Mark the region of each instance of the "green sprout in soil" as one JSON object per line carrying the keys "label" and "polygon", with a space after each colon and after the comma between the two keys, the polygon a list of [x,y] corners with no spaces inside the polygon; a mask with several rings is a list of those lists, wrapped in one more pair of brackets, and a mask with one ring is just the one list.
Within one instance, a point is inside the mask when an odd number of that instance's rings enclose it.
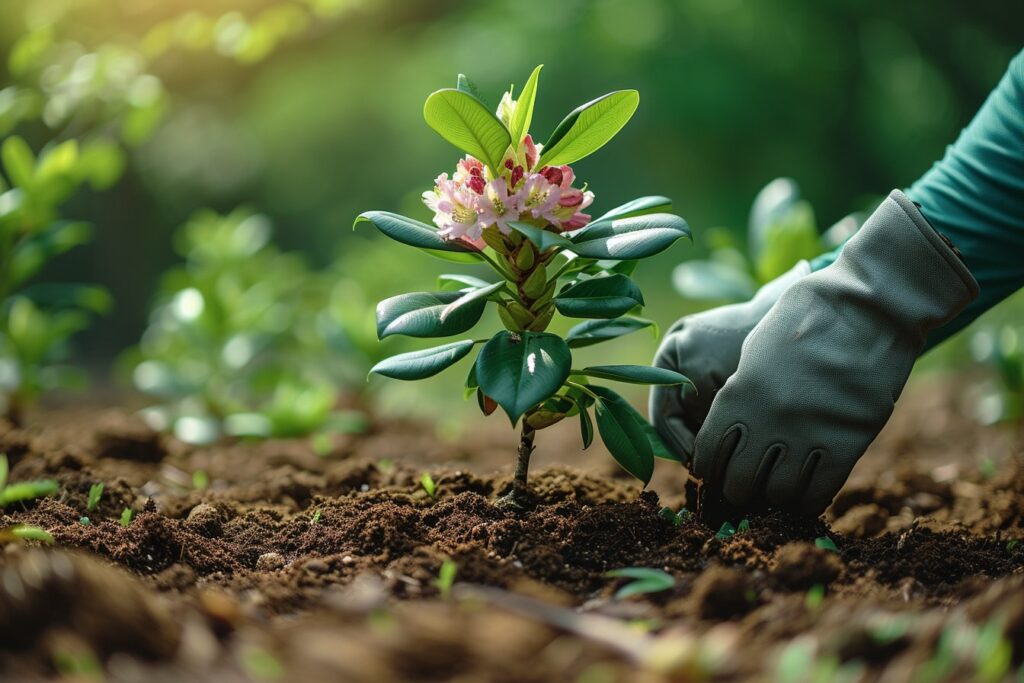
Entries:
{"label": "green sprout in soil", "polygon": [[805,596],[805,606],[808,611],[816,611],[823,601],[825,596],[825,586],[821,584],[814,584],[807,592]]}
{"label": "green sprout in soil", "polygon": [[120,517],[120,522],[121,526],[126,527],[130,526],[134,515],[133,509],[125,506]]}
{"label": "green sprout in soil", "polygon": [[675,579],[672,575],[662,570],[650,568],[636,567],[629,567],[609,571],[604,574],[609,577],[630,579],[632,580],[619,588],[614,595],[615,600],[621,600],[635,595],[656,593],[668,590],[674,587]]}
{"label": "green sprout in soil", "polygon": [[0,454],[0,509],[12,503],[34,499],[51,495],[57,492],[59,488],[58,482],[51,480],[37,480],[8,484],[9,466],[6,454]]}
{"label": "green sprout in soil", "polygon": [[28,540],[37,541],[48,544],[53,544],[54,540],[53,536],[45,530],[36,526],[19,524],[4,529],[0,529],[0,543],[11,541],[24,541]]}
{"label": "green sprout in soil", "polygon": [[[439,90],[427,98],[423,114],[429,126],[468,156],[460,160],[452,177],[443,172],[422,198],[433,214],[434,226],[387,211],[364,211],[354,224],[369,223],[396,241],[457,263],[487,265],[498,278],[493,281],[462,274],[441,275],[441,290],[397,295],[379,303],[376,310],[378,338],[396,335],[429,338],[462,336],[478,323],[489,303],[495,306],[505,329],[487,338],[464,338],[427,349],[399,354],[375,364],[371,372],[401,380],[424,380],[451,366],[481,345],[465,384],[486,416],[501,407],[521,433],[512,488],[499,502],[502,507],[522,508],[527,500],[529,467],[536,433],[568,417],[578,417],[584,448],[594,439],[593,409],[599,435],[620,466],[646,485],[652,476],[655,456],[675,460],[640,413],[613,389],[589,383],[593,379],[639,384],[693,384],[686,377],[672,371],[640,365],[574,366],[572,351],[653,326],[652,322],[631,314],[644,306],[643,294],[631,276],[639,260],[656,255],[691,233],[684,219],[670,213],[671,200],[660,196],[645,196],[612,209],[595,219],[585,212],[595,198],[585,184],[578,188],[571,164],[602,148],[630,120],[640,101],[636,90],[615,91],[578,107],[559,124],[543,146],[536,144],[530,132],[541,66],[536,67],[515,100],[511,90],[503,96],[495,116],[466,77],[459,76],[458,87]],[[547,331],[556,315],[583,320],[563,336]]]}
{"label": "green sprout in soil", "polygon": [[1019,545],[1020,541],[1019,539],[1013,539],[1007,542],[1006,547],[1007,552],[1013,552],[1015,548]]}
{"label": "green sprout in soil", "polygon": [[210,485],[210,479],[208,474],[203,470],[195,470],[192,475],[192,484],[194,489],[200,491],[205,490]]}
{"label": "green sprout in soil", "polygon": [[659,515],[674,526],[680,526],[686,522],[693,514],[686,508],[681,508],[678,514],[667,507],[663,507],[659,512]]}
{"label": "green sprout in soil", "polygon": [[91,525],[91,521],[89,517],[87,516],[81,516],[79,520],[79,523],[84,526],[87,526]]}
{"label": "green sprout in soil", "polygon": [[442,564],[439,570],[438,576],[434,583],[443,599],[449,599],[451,591],[458,569],[456,563],[448,557]]}
{"label": "green sprout in soil", "polygon": [[101,499],[105,486],[103,482],[97,483],[91,486],[88,494],[87,505],[87,511],[91,512],[95,511]]}
{"label": "green sprout in soil", "polygon": [[814,542],[816,547],[833,552],[839,553],[839,549],[833,540],[827,536],[816,538]]}
{"label": "green sprout in soil", "polygon": [[438,491],[438,486],[429,473],[423,473],[419,481],[420,485],[430,498],[435,498]]}
{"label": "green sprout in soil", "polygon": [[716,539],[723,540],[732,537],[737,531],[736,527],[731,523],[725,520],[715,536]]}
{"label": "green sprout in soil", "polygon": [[741,533],[746,532],[750,530],[750,523],[748,519],[744,518],[738,524],[736,528],[736,533]]}
{"label": "green sprout in soil", "polygon": [[319,523],[321,517],[322,511],[319,507],[315,511],[311,519],[310,525],[315,525]]}

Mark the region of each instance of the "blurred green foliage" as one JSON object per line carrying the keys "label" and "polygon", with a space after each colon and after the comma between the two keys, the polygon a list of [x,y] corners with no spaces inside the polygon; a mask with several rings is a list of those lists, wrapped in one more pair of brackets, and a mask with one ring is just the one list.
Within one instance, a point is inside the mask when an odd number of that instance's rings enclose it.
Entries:
{"label": "blurred green foliage", "polygon": [[810,260],[844,243],[859,227],[867,212],[850,214],[823,232],[819,230],[813,208],[808,201],[802,199],[798,184],[790,178],[777,178],[766,185],[755,197],[748,222],[746,254],[734,231],[724,228],[711,228],[704,241],[711,247],[708,260],[692,260],[681,263],[673,271],[672,280],[677,292],[686,299],[714,304],[745,301],[751,298],[759,287],[788,271],[801,260]]}
{"label": "blurred green foliage", "polygon": [[[394,0],[6,0],[0,11],[0,138],[16,132],[39,154],[63,140],[77,139],[80,156],[95,143],[106,144],[107,190],[75,192],[60,213],[87,218],[97,227],[95,240],[40,268],[36,278],[45,282],[97,282],[112,291],[118,313],[80,336],[87,358],[102,362],[137,341],[161,273],[175,262],[170,235],[200,207],[256,206],[274,222],[282,249],[304,251],[313,267],[357,274],[333,304],[342,309],[398,293],[434,269],[426,255],[395,259],[347,228],[360,209],[374,205],[426,219],[417,197],[455,159],[445,142],[422,133],[421,93],[447,85],[448,74],[472,70],[483,92],[501,91],[505,76],[544,62],[547,105],[535,124],[548,131],[558,122],[553,118],[590,94],[629,85],[642,93],[636,118],[617,145],[578,165],[579,174],[608,206],[642,194],[669,194],[694,228],[698,256],[712,247],[708,226],[733,226],[733,240],[741,245],[750,199],[771,177],[797,177],[820,225],[829,225],[868,198],[908,184],[928,168],[969,119],[1019,48],[1024,7],[1017,3],[911,3],[790,0],[745,4],[728,0],[524,0],[514,3]],[[648,294],[647,314],[664,325],[702,304],[684,302],[669,286],[677,256],[656,258],[637,281]],[[648,362],[656,340],[634,334],[623,351],[626,361]]]}

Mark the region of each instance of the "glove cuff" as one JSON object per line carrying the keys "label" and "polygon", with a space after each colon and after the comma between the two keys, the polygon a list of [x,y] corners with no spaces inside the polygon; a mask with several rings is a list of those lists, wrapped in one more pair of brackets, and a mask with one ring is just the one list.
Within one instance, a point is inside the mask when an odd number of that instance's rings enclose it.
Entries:
{"label": "glove cuff", "polygon": [[886,313],[895,326],[909,329],[922,335],[950,321],[980,294],[978,284],[966,266],[929,223],[910,199],[899,190],[893,190],[858,232],[846,245],[835,265],[842,265],[838,272],[844,272],[861,285],[852,285],[850,295],[866,299],[867,306]]}

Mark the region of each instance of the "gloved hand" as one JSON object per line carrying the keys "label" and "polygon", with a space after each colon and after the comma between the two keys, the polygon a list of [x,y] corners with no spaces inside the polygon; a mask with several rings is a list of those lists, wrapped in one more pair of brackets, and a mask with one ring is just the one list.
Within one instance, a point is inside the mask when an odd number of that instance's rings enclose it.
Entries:
{"label": "gloved hand", "polygon": [[656,386],[650,391],[649,412],[652,423],[669,448],[687,458],[692,458],[696,435],[707,415],[715,396],[738,366],[742,344],[746,337],[788,287],[811,272],[808,261],[801,261],[789,271],[763,286],[750,301],[720,307],[681,318],[667,332],[654,359],[653,365],[679,372],[692,380],[695,385]]}
{"label": "gloved hand", "polygon": [[737,370],[719,392],[695,441],[694,471],[712,491],[720,491],[728,502],[745,507],[771,506],[816,515],[822,513],[845,482],[853,466],[887,421],[929,331],[949,321],[979,294],[978,284],[961,260],[903,193],[895,190],[845,246],[834,264],[801,279],[788,289],[744,341]]}

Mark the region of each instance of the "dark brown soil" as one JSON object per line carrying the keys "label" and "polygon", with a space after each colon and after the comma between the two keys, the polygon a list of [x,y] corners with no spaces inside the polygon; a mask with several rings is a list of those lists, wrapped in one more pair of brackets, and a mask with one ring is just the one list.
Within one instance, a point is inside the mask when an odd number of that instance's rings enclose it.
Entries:
{"label": "dark brown soil", "polygon": [[[531,480],[536,505],[518,513],[495,508],[494,499],[510,485],[511,435],[483,432],[456,443],[444,442],[419,424],[379,424],[367,435],[339,438],[329,457],[318,457],[304,440],[191,448],[153,433],[123,412],[60,411],[41,415],[26,429],[0,426],[0,450],[10,457],[13,481],[50,476],[62,484],[58,496],[5,509],[0,525],[35,524],[54,535],[54,547],[10,543],[0,550],[0,672],[11,681],[64,674],[113,680],[477,681],[846,680],[1012,680],[1024,659],[1024,446],[1009,430],[982,430],[960,417],[950,393],[929,386],[905,399],[892,424],[865,458],[823,521],[768,514],[748,518],[749,528],[724,538],[692,516],[674,524],[662,507],[680,508],[684,472],[661,462],[653,491],[642,491],[598,453],[579,454],[568,430],[553,430],[540,452],[564,452],[571,469],[539,454]],[[607,571],[625,567],[659,568],[676,579],[671,589],[620,600],[614,595],[628,580],[608,577]],[[457,566],[454,588],[439,588],[438,577],[446,561]],[[106,487],[97,510],[86,512],[89,487],[99,481]],[[439,487],[432,499],[418,483],[428,470]],[[196,491],[192,474],[206,472],[210,486]],[[129,527],[118,523],[125,506],[136,513]],[[829,537],[837,550],[817,546]]]}

